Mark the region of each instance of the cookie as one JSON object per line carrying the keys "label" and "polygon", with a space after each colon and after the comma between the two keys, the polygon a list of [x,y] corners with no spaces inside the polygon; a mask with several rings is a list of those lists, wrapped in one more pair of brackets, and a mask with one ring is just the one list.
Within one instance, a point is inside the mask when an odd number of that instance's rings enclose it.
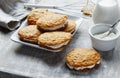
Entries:
{"label": "cookie", "polygon": [[65,27],[64,31],[67,32],[73,33],[75,31],[76,25],[75,21],[71,20],[68,20],[67,24],[66,25],[66,29]]}
{"label": "cookie", "polygon": [[65,25],[67,22],[68,17],[65,15],[60,14],[56,14],[52,13],[53,14],[48,14],[43,17],[40,18],[36,23],[40,30],[41,29],[45,31],[49,31],[62,30],[65,28]]}
{"label": "cookie", "polygon": [[56,31],[54,32],[46,32],[42,34],[38,37],[38,44],[41,46],[49,49],[56,50],[65,48],[65,47],[69,42],[71,39],[72,35],[70,33],[64,32]]}
{"label": "cookie", "polygon": [[27,17],[27,21],[29,25],[36,25],[36,21],[40,18],[46,15],[46,14],[53,13],[55,13],[47,10],[49,9],[35,9],[33,10],[29,13]]}
{"label": "cookie", "polygon": [[36,25],[30,25],[28,26],[27,26],[23,28],[21,28],[18,32],[19,37],[21,40],[33,43],[36,43],[37,45],[38,36],[42,33],[38,30]]}
{"label": "cookie", "polygon": [[91,69],[98,65],[99,63],[100,65],[100,60],[101,58],[99,53],[93,49],[81,48],[74,48],[76,49],[72,49],[66,56],[66,63],[69,68],[72,69],[79,71],[82,71],[87,69]]}

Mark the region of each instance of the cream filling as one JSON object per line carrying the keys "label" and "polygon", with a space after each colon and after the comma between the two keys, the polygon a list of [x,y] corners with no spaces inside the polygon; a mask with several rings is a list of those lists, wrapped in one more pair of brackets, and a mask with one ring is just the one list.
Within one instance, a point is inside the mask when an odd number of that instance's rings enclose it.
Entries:
{"label": "cream filling", "polygon": [[36,42],[36,40],[25,39],[25,37],[23,40],[31,42]]}
{"label": "cream filling", "polygon": [[51,48],[56,49],[68,44],[70,42],[68,41],[65,42],[57,45],[52,46],[48,45],[44,45]]}
{"label": "cream filling", "polygon": [[94,67],[95,67],[96,64],[101,64],[100,63],[100,61],[97,62],[97,63],[93,65],[80,67],[76,67],[70,66],[67,62],[67,65],[70,69],[81,70],[88,68],[90,68],[90,69]]}
{"label": "cream filling", "polygon": [[47,30],[56,30],[61,28],[65,26],[66,23],[67,25],[67,20],[66,22],[60,25],[54,26],[56,27],[51,27],[47,28],[41,27],[42,29]]}
{"label": "cream filling", "polygon": [[69,32],[72,33],[76,30],[74,29]]}

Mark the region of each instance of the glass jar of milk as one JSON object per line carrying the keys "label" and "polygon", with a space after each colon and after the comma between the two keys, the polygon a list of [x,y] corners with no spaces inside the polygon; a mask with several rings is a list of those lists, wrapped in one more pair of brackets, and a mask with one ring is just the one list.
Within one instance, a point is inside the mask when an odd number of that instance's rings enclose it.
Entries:
{"label": "glass jar of milk", "polygon": [[93,20],[95,24],[100,23],[111,24],[115,24],[113,23],[119,19],[119,8],[117,0],[98,0],[98,1],[94,10],[93,15]]}

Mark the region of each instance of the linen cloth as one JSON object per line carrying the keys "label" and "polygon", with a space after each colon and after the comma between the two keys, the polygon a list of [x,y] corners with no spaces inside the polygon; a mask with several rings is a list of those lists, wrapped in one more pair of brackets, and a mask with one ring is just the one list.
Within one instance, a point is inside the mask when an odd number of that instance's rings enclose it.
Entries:
{"label": "linen cloth", "polygon": [[0,0],[0,26],[1,26],[10,30],[14,30],[15,29],[19,26],[20,26],[20,20],[22,19],[27,15],[28,11],[25,9],[24,8],[23,4],[24,6],[23,2],[24,3],[28,2],[28,0]]}

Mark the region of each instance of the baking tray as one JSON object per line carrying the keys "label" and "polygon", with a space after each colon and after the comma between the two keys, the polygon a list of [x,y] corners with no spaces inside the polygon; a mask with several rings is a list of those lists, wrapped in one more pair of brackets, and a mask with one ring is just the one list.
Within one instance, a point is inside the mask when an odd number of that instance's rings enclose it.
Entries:
{"label": "baking tray", "polygon": [[[15,42],[19,43],[30,46],[37,48],[42,49],[53,52],[59,52],[63,50],[52,50],[41,47],[39,45],[33,44],[26,42],[20,40],[18,34],[18,30],[28,25],[27,22],[27,20],[26,20],[21,24],[20,28],[17,28],[19,29],[15,31],[11,37],[11,40]],[[74,35],[77,31],[83,20],[83,18],[78,17],[71,15],[63,13],[60,12],[62,11],[53,11],[60,14],[64,14],[68,16],[68,19],[73,20],[76,22],[76,31],[72,34]]]}

